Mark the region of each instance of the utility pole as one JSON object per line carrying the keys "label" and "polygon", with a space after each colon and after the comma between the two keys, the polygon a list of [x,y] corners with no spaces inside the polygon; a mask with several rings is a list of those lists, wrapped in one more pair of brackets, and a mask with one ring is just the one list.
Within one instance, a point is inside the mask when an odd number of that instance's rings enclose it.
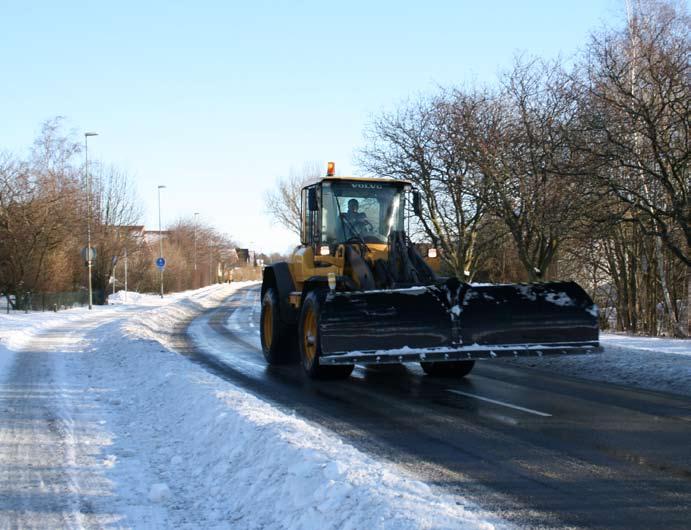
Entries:
{"label": "utility pole", "polygon": [[87,240],[86,255],[88,275],[88,309],[92,310],[93,297],[92,284],[92,260],[91,237],[91,204],[90,195],[91,191],[90,186],[90,176],[88,168],[88,137],[97,136],[99,133],[91,132],[84,132],[85,142],[85,173],[86,187],[87,209]]}
{"label": "utility pole", "polygon": [[[159,228],[159,258],[163,258],[163,246],[161,224],[161,189],[166,188],[166,185],[158,185],[158,206]],[[163,298],[164,291],[163,282],[163,274],[164,266],[159,266],[160,276],[160,297]]]}

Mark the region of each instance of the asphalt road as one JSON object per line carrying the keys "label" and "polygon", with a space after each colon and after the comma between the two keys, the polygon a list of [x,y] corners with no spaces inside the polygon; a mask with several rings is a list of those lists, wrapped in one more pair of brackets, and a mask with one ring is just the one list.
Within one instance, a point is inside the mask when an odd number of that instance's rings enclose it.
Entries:
{"label": "asphalt road", "polygon": [[691,399],[561,376],[536,369],[509,366],[498,360],[478,362],[472,373],[463,380],[427,377],[417,365],[366,368],[357,366],[349,380],[317,382],[307,379],[299,366],[267,367],[259,348],[258,327],[259,323],[258,288],[250,288],[233,295],[225,304],[196,318],[187,329],[187,355],[214,373],[274,403],[331,430],[360,449],[400,465],[423,480],[473,500],[511,522],[528,527],[645,528],[691,528]]}

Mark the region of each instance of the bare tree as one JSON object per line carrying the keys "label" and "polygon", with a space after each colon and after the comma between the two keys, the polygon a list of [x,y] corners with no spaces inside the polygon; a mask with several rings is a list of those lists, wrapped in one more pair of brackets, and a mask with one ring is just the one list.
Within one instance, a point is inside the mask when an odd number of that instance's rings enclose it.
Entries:
{"label": "bare tree", "polygon": [[0,288],[2,292],[19,300],[19,295],[24,292],[35,291],[43,279],[51,274],[46,266],[49,256],[61,246],[70,236],[75,223],[74,182],[53,177],[40,177],[36,179],[23,171],[15,172],[5,166],[0,172],[0,230]]}
{"label": "bare tree", "polygon": [[74,139],[74,131],[64,131],[66,121],[64,117],[58,116],[43,123],[39,134],[34,141],[31,151],[30,162],[34,172],[50,176],[66,176],[77,177],[78,166],[75,166],[75,156],[81,153],[82,145]]}
{"label": "bare tree", "polygon": [[[25,303],[28,293],[43,294],[64,291],[84,293],[86,269],[80,251],[86,241],[87,200],[83,161],[78,156],[82,145],[74,140],[75,132],[65,132],[63,118],[55,118],[44,123],[27,160],[5,153],[0,153],[0,292],[14,305]],[[91,210],[92,244],[98,250],[93,270],[95,288],[105,294],[117,265],[128,251],[129,287],[138,290],[158,290],[158,277],[153,264],[155,255],[142,227],[137,225],[141,212],[131,181],[121,170],[92,162]],[[206,274],[192,279],[191,272],[194,268],[194,224],[176,227],[164,241],[167,255],[172,257],[166,277],[165,289],[187,289],[217,280],[215,269],[232,266],[234,257],[233,241],[209,227],[199,226],[199,269]]]}
{"label": "bare tree", "polygon": [[582,182],[572,176],[570,170],[578,161],[569,144],[567,132],[574,123],[573,99],[566,74],[557,62],[550,63],[536,59],[527,62],[518,59],[510,72],[503,77],[501,89],[495,93],[487,96],[470,117],[476,125],[467,128],[472,155],[471,162],[483,176],[484,192],[482,199],[491,214],[502,220],[511,235],[517,250],[517,255],[532,282],[547,273],[562,243],[570,236],[587,201]]}
{"label": "bare tree", "polygon": [[45,123],[35,142],[31,157],[25,162],[6,154],[0,157],[0,290],[8,297],[20,302],[23,293],[33,292],[52,277],[54,270],[64,265],[54,259],[57,253],[64,250],[64,243],[72,239],[78,211],[77,195],[78,181],[71,160],[79,148],[61,133],[61,119],[56,119]]}
{"label": "bare tree", "polygon": [[276,223],[290,230],[299,237],[301,233],[301,203],[300,192],[305,185],[323,175],[323,169],[318,162],[304,163],[301,170],[291,170],[288,177],[278,178],[273,189],[269,190],[265,193],[265,204],[268,212]]}
{"label": "bare tree", "polygon": [[114,167],[104,168],[100,163],[91,163],[89,167],[94,169],[92,192],[92,237],[93,245],[97,250],[97,256],[93,268],[93,287],[106,293],[118,262],[124,257],[126,247],[128,250],[128,256],[137,252],[142,243],[133,231],[132,226],[137,224],[141,217],[141,208],[137,200],[131,179],[123,172]]}
{"label": "bare tree", "polygon": [[395,112],[382,115],[372,123],[366,133],[368,145],[360,154],[359,164],[365,171],[375,175],[411,181],[421,193],[424,205],[420,223],[423,233],[439,248],[442,261],[456,276],[472,278],[477,269],[480,256],[477,234],[485,210],[476,198],[483,183],[468,160],[467,128],[469,124],[467,116],[472,115],[476,99],[474,94],[459,94],[445,94],[411,103]]}
{"label": "bare tree", "polygon": [[[691,243],[691,182],[689,174],[689,128],[691,121],[691,55],[690,18],[683,8],[669,2],[648,1],[642,10],[632,14],[628,28],[624,31],[612,31],[592,37],[586,64],[584,80],[587,97],[582,104],[590,135],[583,148],[599,162],[601,170],[597,175],[613,194],[632,211],[643,230],[659,237],[679,259],[691,266],[691,258],[688,253]],[[682,232],[685,244],[673,236],[676,228]]]}
{"label": "bare tree", "polygon": [[[588,134],[579,147],[590,156],[598,169],[594,173],[603,189],[621,202],[622,222],[635,223],[643,234],[654,237],[654,259],[665,307],[674,335],[682,334],[665,261],[663,245],[691,271],[691,194],[689,126],[691,122],[691,58],[690,19],[682,4],[650,0],[637,3],[637,9],[630,12],[627,29],[620,31],[609,31],[592,37],[583,69],[581,110],[584,127]],[[687,272],[687,305],[691,303],[691,272]]]}
{"label": "bare tree", "polygon": [[360,158],[360,165],[371,173],[412,180],[425,198],[422,231],[443,249],[448,266],[459,276],[473,264],[483,277],[510,280],[522,275],[515,265],[519,262],[532,282],[545,276],[578,278],[607,308],[616,308],[617,328],[633,332],[681,334],[682,297],[691,306],[690,226],[689,127],[691,116],[689,17],[684,4],[675,0],[638,0],[625,30],[606,30],[592,38],[582,65],[569,72],[558,61],[518,60],[494,90],[471,91],[461,88],[420,100],[379,117],[366,131],[368,143]]}

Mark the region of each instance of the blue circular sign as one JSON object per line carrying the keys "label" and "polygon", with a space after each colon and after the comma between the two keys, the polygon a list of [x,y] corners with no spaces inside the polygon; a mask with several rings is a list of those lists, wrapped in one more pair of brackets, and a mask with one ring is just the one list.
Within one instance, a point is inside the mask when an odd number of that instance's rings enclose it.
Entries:
{"label": "blue circular sign", "polygon": [[160,258],[157,258],[156,262],[155,262],[157,267],[162,269],[163,268],[164,268],[166,264],[166,260],[162,257],[158,257]]}

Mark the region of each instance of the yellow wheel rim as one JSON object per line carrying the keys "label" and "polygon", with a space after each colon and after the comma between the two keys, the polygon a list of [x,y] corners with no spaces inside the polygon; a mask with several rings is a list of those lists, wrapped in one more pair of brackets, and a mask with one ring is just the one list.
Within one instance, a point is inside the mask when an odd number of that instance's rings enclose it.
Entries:
{"label": "yellow wheel rim", "polygon": [[303,327],[303,348],[305,356],[304,362],[307,367],[312,366],[315,360],[317,349],[317,319],[312,307],[307,307]]}
{"label": "yellow wheel rim", "polygon": [[272,340],[272,317],[273,309],[271,304],[267,303],[264,308],[264,312],[262,326],[264,336],[264,340],[266,348],[271,348]]}

